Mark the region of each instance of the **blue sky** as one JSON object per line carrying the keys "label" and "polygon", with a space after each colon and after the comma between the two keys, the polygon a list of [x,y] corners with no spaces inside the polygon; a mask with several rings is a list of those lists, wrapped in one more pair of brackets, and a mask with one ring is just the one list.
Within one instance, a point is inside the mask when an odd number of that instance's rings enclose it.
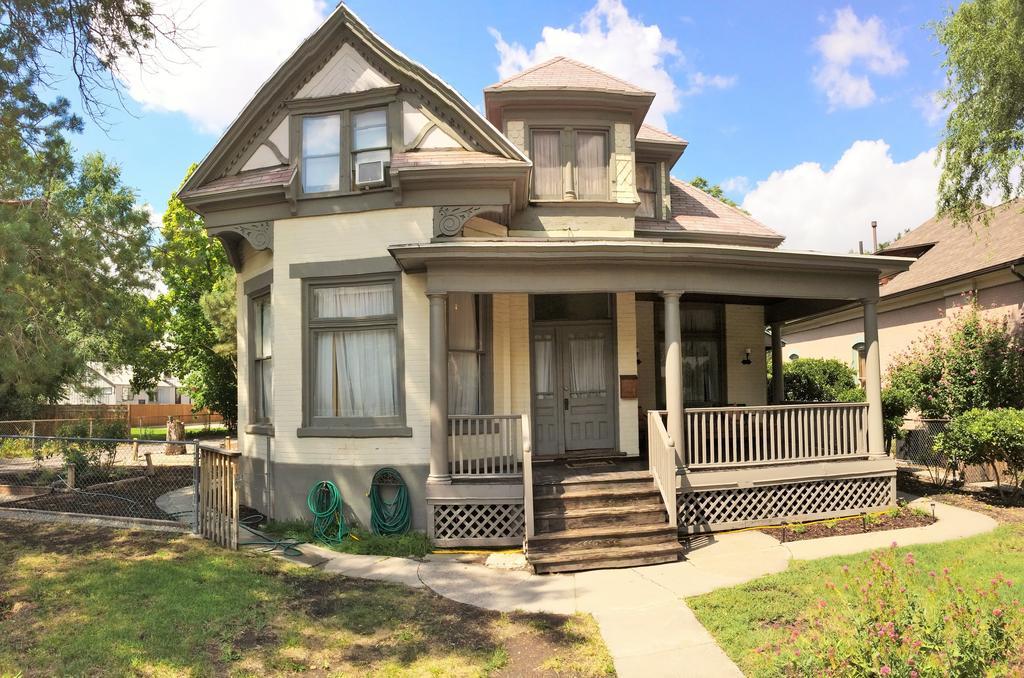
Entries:
{"label": "blue sky", "polygon": [[[348,4],[383,38],[442,77],[474,104],[482,104],[481,89],[508,73],[559,53],[581,59],[659,93],[653,116],[691,144],[673,174],[686,179],[699,174],[722,184],[755,216],[788,236],[787,247],[847,250],[868,237],[867,222],[877,218],[883,238],[922,222],[933,211],[935,170],[932,152],[941,130],[942,114],[932,106],[932,93],[944,84],[939,49],[926,25],[947,12],[945,2],[766,3],[762,2],[656,2],[652,0],[575,0],[567,2],[382,2],[354,0]],[[139,74],[127,69],[130,114],[112,113],[108,132],[91,123],[74,144],[82,151],[100,150],[123,167],[124,179],[159,213],[190,163],[200,160],[258,85],[331,7],[316,0],[184,0],[158,0],[158,5],[182,17],[196,49],[158,73]]]}

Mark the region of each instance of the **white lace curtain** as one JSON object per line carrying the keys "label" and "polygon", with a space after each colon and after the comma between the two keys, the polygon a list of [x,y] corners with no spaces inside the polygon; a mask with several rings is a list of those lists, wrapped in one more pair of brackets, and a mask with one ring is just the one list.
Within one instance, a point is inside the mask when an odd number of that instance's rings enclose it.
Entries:
{"label": "white lace curtain", "polygon": [[554,380],[553,370],[554,362],[554,340],[552,336],[537,335],[534,340],[534,390],[539,399],[553,398]]}
{"label": "white lace curtain", "polygon": [[[314,412],[317,417],[384,417],[398,415],[397,352],[396,330],[392,327],[370,327],[339,330],[319,331],[315,334],[315,359]],[[387,283],[314,289],[314,312],[317,319],[355,319],[394,316],[393,286]]]}
{"label": "white lace curtain", "polygon": [[532,159],[534,163],[534,192],[537,197],[556,199],[562,199],[563,195],[562,180],[562,169],[560,157],[560,133],[556,131],[535,131],[532,136]]}
{"label": "white lace curtain", "polygon": [[720,390],[720,374],[719,357],[717,343],[711,340],[691,340],[684,342],[684,356],[683,360],[684,378],[684,397],[686,402],[713,403],[722,402]]}
{"label": "white lace curtain", "polygon": [[476,299],[472,293],[449,293],[448,298],[448,340],[449,344],[448,365],[448,389],[449,413],[468,415],[481,414],[481,355],[478,349],[480,343]]}
{"label": "white lace curtain", "polygon": [[569,341],[570,367],[570,387],[573,395],[590,394],[603,394],[606,390],[606,374],[605,337],[571,337]]}

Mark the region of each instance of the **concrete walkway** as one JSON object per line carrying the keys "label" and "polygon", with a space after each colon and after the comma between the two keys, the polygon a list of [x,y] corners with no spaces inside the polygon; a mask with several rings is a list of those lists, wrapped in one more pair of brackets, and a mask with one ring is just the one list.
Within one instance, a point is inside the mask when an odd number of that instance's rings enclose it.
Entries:
{"label": "concrete walkway", "polygon": [[[301,545],[304,555],[299,562],[343,575],[399,583],[418,588],[426,588],[448,598],[482,608],[500,611],[546,612],[565,615],[584,611],[594,616],[611,653],[619,676],[738,676],[742,675],[688,608],[683,598],[734,585],[786,569],[792,559],[815,559],[887,547],[895,541],[901,546],[946,541],[991,531],[998,524],[991,518],[968,510],[935,503],[937,522],[927,527],[815,539],[784,544],[765,534],[753,531],[721,535],[700,548],[689,551],[681,562],[646,567],[537,576],[524,571],[495,570],[476,564],[456,562],[444,557],[431,557],[422,563],[408,559],[343,554],[312,545]],[[930,502],[919,500],[910,504],[931,511]]]}

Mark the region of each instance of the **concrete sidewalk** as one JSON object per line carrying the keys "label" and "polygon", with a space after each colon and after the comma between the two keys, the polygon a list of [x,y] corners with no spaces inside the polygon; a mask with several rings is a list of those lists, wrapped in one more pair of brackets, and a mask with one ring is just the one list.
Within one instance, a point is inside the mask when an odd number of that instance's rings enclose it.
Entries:
{"label": "concrete sidewalk", "polygon": [[[343,554],[313,545],[301,545],[304,555],[300,562],[343,575],[392,582],[430,590],[450,599],[490,610],[540,612],[566,615],[581,611],[594,615],[613,658],[619,677],[698,676],[738,676],[742,675],[688,608],[683,598],[746,582],[765,575],[785,570],[793,559],[815,559],[888,547],[894,542],[901,546],[946,541],[991,531],[998,524],[993,519],[968,510],[935,503],[937,522],[927,527],[815,539],[784,544],[763,533],[751,531],[716,536],[705,546],[689,551],[681,562],[637,568],[536,576],[521,570],[500,570],[433,556],[422,562],[401,558]],[[931,511],[930,502],[918,499],[910,505]]]}

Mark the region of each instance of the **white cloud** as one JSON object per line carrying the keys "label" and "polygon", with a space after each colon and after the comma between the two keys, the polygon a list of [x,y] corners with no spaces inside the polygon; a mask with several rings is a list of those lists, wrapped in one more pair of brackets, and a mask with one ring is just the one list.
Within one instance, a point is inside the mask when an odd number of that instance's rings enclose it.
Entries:
{"label": "white cloud", "polygon": [[745,176],[740,176],[730,177],[724,180],[720,184],[721,188],[727,193],[740,196],[744,195],[750,191],[751,187],[749,179]]}
{"label": "white cloud", "polygon": [[937,126],[945,122],[947,115],[944,105],[938,92],[934,91],[926,95],[921,95],[914,100],[914,105],[920,112],[926,123],[930,126]]}
{"label": "white cloud", "polygon": [[757,219],[787,236],[784,246],[789,249],[808,249],[840,252],[855,251],[860,240],[870,247],[870,221],[878,220],[880,241],[889,240],[904,229],[916,227],[934,214],[940,168],[935,165],[936,149],[931,149],[903,162],[897,162],[892,158],[889,145],[882,140],[870,141],[862,140],[853,143],[832,168],[824,169],[819,163],[805,162],[788,169],[774,172],[746,195],[741,205]]}
{"label": "white cloud", "polygon": [[900,72],[907,64],[907,59],[894,45],[881,19],[874,15],[861,21],[849,6],[837,10],[830,31],[818,37],[814,44],[821,57],[821,64],[815,68],[813,82],[826,94],[830,109],[864,107],[874,102],[877,97],[867,74],[856,70],[865,69],[870,73],[880,75],[891,75]]}
{"label": "white cloud", "polygon": [[668,72],[668,58],[672,59],[673,64],[685,65],[685,60],[675,41],[665,36],[657,24],[646,24],[631,15],[621,0],[597,0],[596,4],[582,16],[579,23],[562,28],[546,26],[541,30],[541,39],[531,48],[507,42],[497,30],[490,28],[500,59],[498,74],[503,79],[531,66],[557,56],[567,56],[595,67],[657,94],[648,116],[649,123],[665,128],[665,116],[679,110],[683,97],[711,88],[725,88],[733,85],[736,78],[695,72],[689,77],[689,89],[683,91]]}
{"label": "white cloud", "polygon": [[155,0],[155,12],[172,17],[181,31],[181,39],[188,47],[183,53],[165,40],[157,42],[156,51],[163,56],[161,68],[140,68],[137,63],[119,62],[120,75],[129,96],[148,110],[183,113],[202,131],[209,133],[219,133],[230,123],[265,80],[323,20],[327,7],[324,0],[209,0],[195,4],[182,0]]}

